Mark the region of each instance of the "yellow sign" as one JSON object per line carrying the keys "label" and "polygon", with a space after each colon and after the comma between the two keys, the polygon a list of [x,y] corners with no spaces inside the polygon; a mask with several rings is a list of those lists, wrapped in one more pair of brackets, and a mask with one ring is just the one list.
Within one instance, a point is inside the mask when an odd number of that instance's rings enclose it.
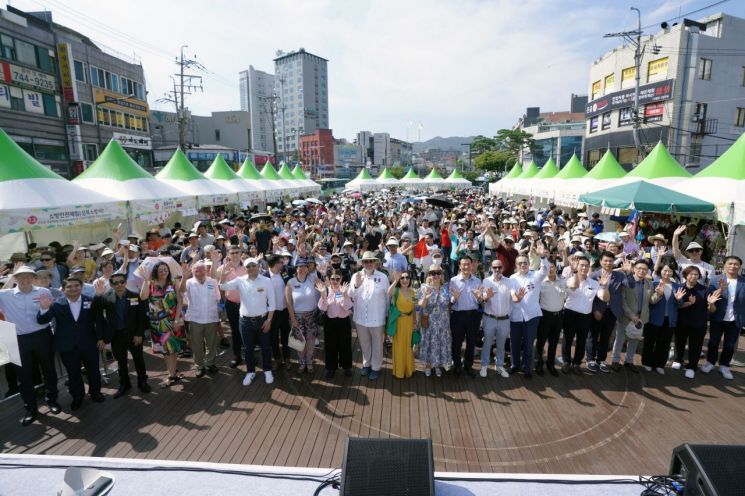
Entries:
{"label": "yellow sign", "polygon": [[592,96],[591,98],[593,99],[600,93],[601,89],[601,81],[599,80],[592,84]]}
{"label": "yellow sign", "polygon": [[666,75],[668,68],[668,57],[664,57],[650,62],[648,64],[648,77],[659,75]]}
{"label": "yellow sign", "polygon": [[614,73],[612,73],[604,77],[604,86],[607,92],[608,89],[612,89],[614,85]]}
{"label": "yellow sign", "polygon": [[70,59],[69,43],[57,43],[57,50],[63,96],[65,102],[76,102],[76,94]]}
{"label": "yellow sign", "polygon": [[622,72],[622,77],[621,79],[622,83],[623,83],[629,80],[635,79],[636,75],[636,68],[634,67],[628,67],[630,68],[623,69]]}
{"label": "yellow sign", "polygon": [[149,111],[147,103],[132,97],[105,90],[94,88],[93,92],[95,103],[101,108],[106,108],[118,110],[132,114],[147,117]]}

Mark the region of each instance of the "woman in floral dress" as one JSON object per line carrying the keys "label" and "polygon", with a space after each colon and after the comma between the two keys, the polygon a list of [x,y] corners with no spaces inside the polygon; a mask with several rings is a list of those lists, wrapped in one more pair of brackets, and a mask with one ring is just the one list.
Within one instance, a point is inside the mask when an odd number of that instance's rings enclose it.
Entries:
{"label": "woman in floral dress", "polygon": [[169,376],[161,387],[168,387],[180,381],[182,377],[177,372],[177,355],[186,345],[186,339],[183,320],[181,316],[182,300],[180,295],[171,279],[170,269],[166,263],[160,262],[155,265],[150,273],[146,273],[140,295],[140,299],[148,302],[148,315],[153,346],[153,351],[164,354]]}
{"label": "woman in floral dress", "polygon": [[440,265],[434,264],[429,268],[427,279],[421,290],[422,297],[419,304],[422,310],[422,315],[429,320],[426,326],[422,325],[422,331],[421,341],[418,346],[419,360],[424,363],[426,377],[431,375],[431,368],[435,367],[435,373],[439,378],[442,374],[442,368],[447,369],[452,361],[450,321],[450,296],[448,290],[443,283],[443,271]]}

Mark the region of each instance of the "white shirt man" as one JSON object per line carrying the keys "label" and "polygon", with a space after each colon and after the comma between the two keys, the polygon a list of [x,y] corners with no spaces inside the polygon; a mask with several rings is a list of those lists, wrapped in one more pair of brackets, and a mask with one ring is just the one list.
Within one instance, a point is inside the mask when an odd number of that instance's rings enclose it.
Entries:
{"label": "white shirt man", "polygon": [[373,380],[377,379],[382,366],[383,354],[383,331],[385,326],[388,303],[388,278],[382,272],[375,270],[377,259],[372,252],[365,252],[362,259],[363,269],[353,276],[349,291],[354,304],[353,322],[355,322],[363,356],[363,367],[361,374]]}
{"label": "white shirt man", "polygon": [[484,279],[482,285],[482,298],[484,302],[484,314],[483,321],[484,341],[482,349],[480,377],[486,377],[492,340],[496,340],[496,348],[495,365],[497,373],[504,378],[510,376],[504,367],[504,359],[505,343],[510,331],[510,323],[509,319],[512,303],[512,297],[513,281],[503,276],[502,271],[504,267],[502,261],[496,259],[491,262],[492,275]]}
{"label": "white shirt man", "polygon": [[[219,286],[217,281],[207,276],[207,265],[202,261],[196,261],[190,271],[187,264],[181,286],[188,304],[184,319],[190,323],[189,327],[190,337],[197,377],[202,377],[206,371],[217,373],[215,362],[218,328],[220,322],[218,305],[221,299]],[[189,279],[190,272],[195,276]]]}
{"label": "white shirt man", "polygon": [[537,335],[536,344],[537,355],[535,367],[535,372],[539,375],[543,375],[543,352],[546,342],[548,342],[548,351],[545,363],[549,372],[554,376],[558,375],[555,366],[556,351],[563,324],[563,311],[567,293],[565,279],[558,276],[556,262],[549,264],[548,274],[541,283],[539,302],[542,313]]}

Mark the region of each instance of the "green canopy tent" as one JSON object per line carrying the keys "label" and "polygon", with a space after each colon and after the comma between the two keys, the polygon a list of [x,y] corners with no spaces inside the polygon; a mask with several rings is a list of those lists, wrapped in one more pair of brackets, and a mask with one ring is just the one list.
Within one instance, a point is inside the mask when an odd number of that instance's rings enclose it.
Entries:
{"label": "green canopy tent", "polygon": [[[556,191],[555,196],[555,203],[558,205],[575,207],[578,206],[578,197],[580,194],[613,186],[617,183],[618,179],[624,177],[627,173],[619,163],[611,152],[608,149],[598,163],[588,172],[584,176],[574,179]],[[577,170],[576,164],[573,169]],[[567,168],[571,164],[567,163]],[[577,163],[581,166],[578,159]]]}
{"label": "green canopy tent", "polygon": [[410,167],[405,175],[400,179],[400,185],[404,186],[407,189],[417,189],[422,187],[423,181],[414,170],[413,167]]}
{"label": "green canopy tent", "polygon": [[291,198],[297,191],[289,181],[289,180],[281,178],[270,162],[267,162],[264,166],[260,173],[262,178],[263,178],[270,182],[274,187],[280,198]]}
{"label": "green canopy tent", "polygon": [[191,195],[196,196],[200,207],[211,207],[221,205],[230,205],[238,202],[237,194],[208,179],[193,166],[181,149],[177,148],[173,155],[161,171],[156,174],[155,178],[159,181]]}
{"label": "green canopy tent", "polygon": [[713,204],[656,184],[651,183],[644,180],[640,180],[580,195],[579,202],[594,206],[616,209],[638,210],[649,213],[683,213],[688,214],[697,213],[701,214],[713,212],[715,208]]}
{"label": "green canopy tent", "polygon": [[489,190],[492,195],[498,195],[502,193],[506,192],[508,186],[511,181],[515,179],[521,175],[523,171],[521,165],[516,161],[511,170],[501,179],[495,183],[490,184]]}
{"label": "green canopy tent", "polygon": [[281,162],[278,172],[279,177],[289,182],[294,190],[293,193],[307,193],[307,188],[305,184],[298,181],[288,166],[285,162]]}
{"label": "green canopy tent", "polygon": [[321,186],[317,183],[306,176],[300,165],[296,165],[292,171],[292,173],[296,180],[300,180],[302,184],[308,188],[308,192],[313,193],[321,193]]}
{"label": "green canopy tent", "polygon": [[459,170],[454,169],[449,176],[445,178],[445,182],[449,185],[454,188],[469,188],[473,184],[463,176]]}
{"label": "green canopy tent", "polygon": [[205,171],[204,176],[214,182],[226,189],[238,194],[239,202],[244,205],[253,202],[258,202],[264,199],[264,190],[257,185],[249,182],[240,177],[227,163],[221,154],[218,154],[209,168]]}
{"label": "green canopy tent", "polygon": [[646,158],[620,180],[619,184],[631,182],[639,180],[645,180],[652,183],[667,187],[677,186],[686,179],[691,177],[691,173],[679,164],[669,153],[661,141],[658,143]]}
{"label": "green canopy tent", "polygon": [[424,188],[435,190],[441,189],[445,188],[445,181],[436,168],[433,168],[427,176],[422,180]]}
{"label": "green canopy tent", "polygon": [[511,180],[506,186],[506,192],[512,195],[527,195],[523,191],[527,186],[528,180],[533,178],[540,172],[535,162],[531,160],[522,170],[522,173],[517,177]]}
{"label": "green canopy tent", "polygon": [[278,186],[272,181],[263,178],[250,158],[247,157],[237,172],[237,175],[249,183],[259,188],[263,191],[265,201],[274,201],[281,197]]}
{"label": "green canopy tent", "polygon": [[392,187],[399,185],[399,180],[389,171],[386,166],[376,179],[376,181],[380,186],[381,188]]}
{"label": "green canopy tent", "polygon": [[544,165],[533,178],[533,180],[523,183],[522,188],[522,194],[530,194],[540,198],[553,198],[552,179],[560,172],[553,158],[549,158]]}
{"label": "green canopy tent", "polygon": [[582,179],[587,175],[587,171],[574,153],[570,159],[560,171],[553,177],[551,182],[547,189],[551,190],[549,194],[549,198],[553,198],[554,202],[561,205],[565,203],[563,199],[567,194],[576,189],[577,185],[582,183]]}
{"label": "green canopy tent", "polygon": [[356,189],[362,191],[371,191],[377,189],[377,184],[374,179],[366,168],[363,168],[357,176],[345,185],[345,189]]}

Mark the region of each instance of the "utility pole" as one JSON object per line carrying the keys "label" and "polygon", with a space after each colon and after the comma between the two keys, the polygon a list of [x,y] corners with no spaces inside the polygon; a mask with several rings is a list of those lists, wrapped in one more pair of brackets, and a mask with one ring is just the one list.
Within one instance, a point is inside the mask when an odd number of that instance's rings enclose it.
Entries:
{"label": "utility pole", "polygon": [[173,103],[175,107],[177,116],[179,148],[183,151],[186,149],[186,132],[190,120],[185,103],[185,96],[197,91],[203,92],[202,80],[202,76],[186,73],[186,69],[195,69],[201,71],[206,71],[206,69],[201,63],[196,60],[196,55],[191,59],[185,58],[184,54],[184,50],[189,45],[182,45],[180,51],[180,57],[175,58],[175,62],[179,67],[179,72],[172,76],[173,82],[173,89],[157,101],[164,102]]}
{"label": "utility pole", "polygon": [[633,135],[635,145],[639,159],[643,155],[644,151],[639,135],[639,129],[641,125],[641,119],[639,113],[639,98],[641,62],[645,47],[642,46],[641,39],[642,32],[641,27],[641,14],[639,9],[635,7],[630,8],[637,13],[638,19],[637,30],[605,34],[603,38],[618,37],[624,39],[635,47],[634,59],[635,61],[635,84],[634,101],[632,109]]}
{"label": "utility pole", "polygon": [[278,153],[276,135],[275,110],[275,106],[279,98],[276,94],[270,96],[260,97],[260,100],[268,107],[271,118],[272,131],[273,147],[275,157],[275,161],[278,163],[276,159]]}

